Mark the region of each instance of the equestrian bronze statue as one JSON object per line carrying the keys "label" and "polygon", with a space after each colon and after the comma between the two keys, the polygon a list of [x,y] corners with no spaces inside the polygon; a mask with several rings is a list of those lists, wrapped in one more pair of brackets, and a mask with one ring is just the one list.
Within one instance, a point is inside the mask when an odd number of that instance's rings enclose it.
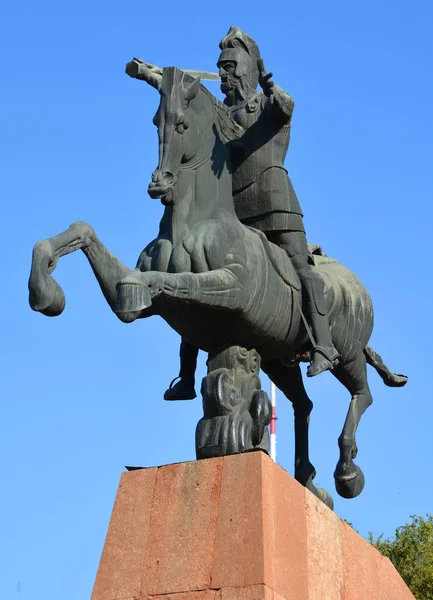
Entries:
{"label": "equestrian bronze statue", "polygon": [[[51,276],[60,257],[80,249],[87,257],[103,293],[114,313],[126,323],[158,314],[182,336],[183,378],[166,393],[171,400],[193,393],[195,362],[198,348],[208,353],[208,373],[202,383],[204,415],[196,427],[196,458],[206,458],[268,448],[271,406],[259,380],[260,367],[293,404],[295,424],[295,478],[332,507],[331,495],[314,485],[315,470],[309,459],[308,438],[309,416],[313,406],[303,386],[300,361],[311,360],[309,376],[327,369],[348,389],[352,399],[339,441],[340,454],[334,475],[338,493],[347,499],[357,496],[365,486],[363,472],[353,461],[357,453],[355,435],[361,416],[373,400],[367,383],[366,364],[373,365],[387,386],[403,386],[408,378],[390,372],[381,359],[368,345],[373,325],[372,303],[366,290],[356,276],[338,262],[307,246],[300,206],[283,164],[288,145],[294,100],[272,82],[270,74],[266,74],[257,46],[244,32],[232,27],[221,43],[222,52],[218,63],[226,102],[219,102],[193,73],[170,67],[161,69],[135,58],[125,67],[129,76],[146,81],[160,93],[160,103],[154,119],[159,139],[159,162],[148,187],[150,197],[161,200],[164,210],[157,236],[141,253],[134,270],[125,266],[103,245],[90,225],[78,221],[60,234],[35,245],[29,284],[31,308],[51,317],[61,314],[65,305],[64,292]],[[257,82],[264,91],[256,93]]]}

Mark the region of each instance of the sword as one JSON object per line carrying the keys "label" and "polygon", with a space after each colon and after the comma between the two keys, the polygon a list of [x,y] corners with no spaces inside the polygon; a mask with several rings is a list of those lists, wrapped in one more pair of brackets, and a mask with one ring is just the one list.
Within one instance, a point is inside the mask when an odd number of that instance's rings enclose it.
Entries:
{"label": "sword", "polygon": [[201,80],[214,81],[221,81],[220,75],[217,73],[206,71],[194,70],[186,69],[182,69],[184,72],[191,76],[195,78],[199,77]]}

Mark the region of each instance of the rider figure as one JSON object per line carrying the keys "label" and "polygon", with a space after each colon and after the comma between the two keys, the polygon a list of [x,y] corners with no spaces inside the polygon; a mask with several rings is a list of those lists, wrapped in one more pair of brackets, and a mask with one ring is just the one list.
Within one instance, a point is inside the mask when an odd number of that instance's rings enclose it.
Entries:
{"label": "rider figure", "polygon": [[[286,251],[299,276],[306,301],[304,306],[316,343],[312,350],[312,361],[306,373],[311,377],[333,368],[338,363],[338,353],[332,342],[324,295],[324,283],[316,268],[308,263],[309,256],[301,208],[290,179],[283,165],[288,148],[294,102],[291,96],[272,82],[272,73],[266,74],[257,44],[243,31],[233,26],[220,43],[221,53],[217,63],[221,80],[221,90],[226,96],[224,103],[229,107],[233,118],[245,131],[241,138],[231,142],[230,149],[232,168],[233,199],[237,216],[243,224],[263,231],[268,239]],[[194,375],[198,350],[183,339],[180,354],[181,358],[180,381],[168,390],[164,397],[168,400],[195,398]],[[259,83],[263,91],[256,92]]]}

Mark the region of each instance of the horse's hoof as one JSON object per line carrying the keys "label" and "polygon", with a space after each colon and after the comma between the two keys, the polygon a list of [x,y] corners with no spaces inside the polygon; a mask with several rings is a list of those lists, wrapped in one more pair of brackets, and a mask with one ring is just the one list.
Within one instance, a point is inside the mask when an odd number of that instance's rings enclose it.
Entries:
{"label": "horse's hoof", "polygon": [[65,297],[63,291],[59,285],[55,281],[56,287],[53,300],[51,304],[47,307],[38,311],[46,316],[51,317],[59,316],[64,310],[66,304]]}
{"label": "horse's hoof", "polygon": [[44,285],[38,285],[33,287],[30,287],[29,300],[30,307],[36,312],[40,312],[46,316],[52,317],[60,315],[63,311],[66,303],[64,293],[60,286],[52,277],[45,275],[44,278]]}
{"label": "horse's hoof", "polygon": [[152,302],[151,297],[151,292],[147,286],[138,282],[132,278],[126,278],[117,285],[117,294],[115,312],[119,319],[126,323],[130,323],[140,316],[141,311],[151,306]]}
{"label": "horse's hoof", "polygon": [[318,488],[313,484],[311,478],[305,487],[315,496],[325,504],[329,509],[334,510],[334,503],[331,495],[327,491],[322,488]]}
{"label": "horse's hoof", "polygon": [[334,510],[334,503],[332,497],[327,491],[322,488],[316,488],[316,495],[329,509]]}
{"label": "horse's hoof", "polygon": [[355,498],[363,491],[365,483],[365,478],[361,469],[356,465],[352,463],[350,469],[346,469],[344,475],[337,475],[337,469],[334,474],[335,480],[335,486],[338,494],[342,497],[348,499]]}
{"label": "horse's hoof", "polygon": [[62,289],[58,283],[51,277],[50,273],[54,270],[55,262],[51,246],[48,240],[43,240],[35,245],[33,250],[32,267],[28,284],[29,292],[29,303],[32,310],[39,312],[47,316],[57,316],[61,314],[65,307],[65,297]]}

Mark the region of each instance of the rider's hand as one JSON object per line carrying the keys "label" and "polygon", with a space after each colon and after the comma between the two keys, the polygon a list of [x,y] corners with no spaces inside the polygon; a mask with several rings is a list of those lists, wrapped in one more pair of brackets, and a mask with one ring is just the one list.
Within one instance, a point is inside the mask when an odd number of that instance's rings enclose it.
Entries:
{"label": "rider's hand", "polygon": [[269,98],[274,94],[274,83],[271,79],[274,73],[267,73],[264,64],[263,59],[259,58],[257,64],[259,72],[259,83],[262,88],[265,95]]}

